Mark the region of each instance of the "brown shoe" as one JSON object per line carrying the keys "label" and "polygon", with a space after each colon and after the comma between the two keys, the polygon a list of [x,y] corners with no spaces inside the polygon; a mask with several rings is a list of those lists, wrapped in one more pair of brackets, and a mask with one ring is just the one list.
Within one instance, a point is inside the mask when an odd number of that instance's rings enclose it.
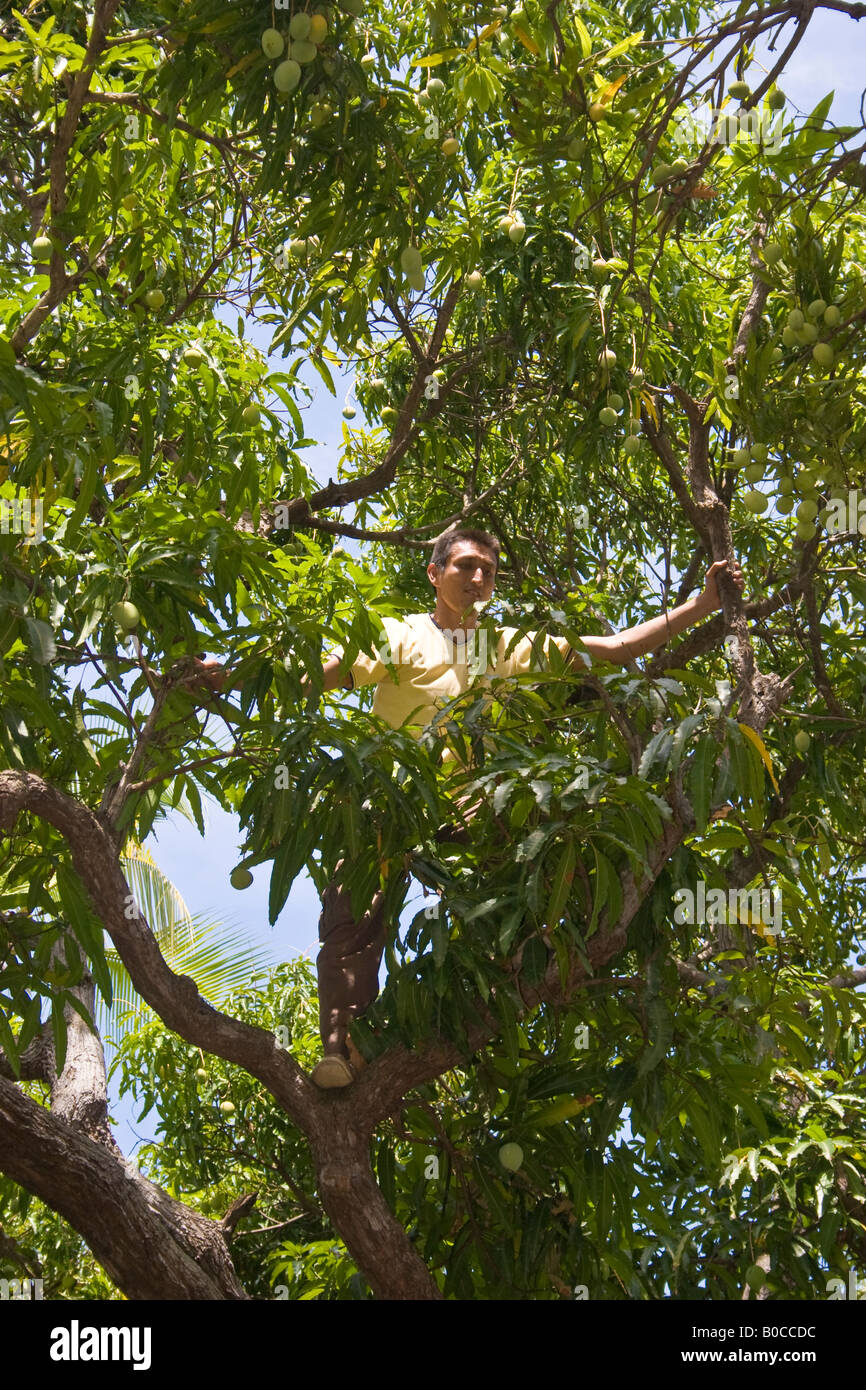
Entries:
{"label": "brown shoe", "polygon": [[340,1054],[328,1054],[321,1059],[311,1073],[311,1079],[321,1089],[343,1088],[351,1084],[355,1078],[355,1072],[350,1062]]}

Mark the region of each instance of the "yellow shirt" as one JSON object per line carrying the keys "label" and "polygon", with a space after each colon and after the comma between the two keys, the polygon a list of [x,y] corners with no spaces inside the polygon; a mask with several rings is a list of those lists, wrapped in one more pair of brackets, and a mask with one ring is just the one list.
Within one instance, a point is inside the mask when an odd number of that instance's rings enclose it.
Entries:
{"label": "yellow shirt", "polygon": [[[377,684],[371,711],[395,728],[405,725],[416,738],[445,701],[467,690],[475,670],[495,678],[527,673],[540,667],[532,665],[532,643],[536,633],[524,634],[506,657],[505,652],[518,629],[497,626],[498,638],[495,651],[488,651],[489,635],[483,628],[466,634],[439,629],[428,613],[411,614],[402,619],[383,617],[384,636],[378,651],[372,655],[360,654],[350,668],[354,687]],[[547,636],[545,654],[553,643],[566,658],[572,646],[565,637]],[[381,657],[386,650],[396,668],[397,682]],[[588,668],[592,661],[585,651],[579,653]],[[330,655],[342,656],[344,648],[338,647]]]}

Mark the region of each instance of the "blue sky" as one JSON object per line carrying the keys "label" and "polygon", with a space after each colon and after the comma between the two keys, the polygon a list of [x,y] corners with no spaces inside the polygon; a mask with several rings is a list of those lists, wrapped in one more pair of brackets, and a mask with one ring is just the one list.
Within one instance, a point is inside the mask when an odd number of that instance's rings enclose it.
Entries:
{"label": "blue sky", "polygon": [[[227,876],[239,857],[240,835],[235,821],[212,802],[207,804],[207,834],[203,840],[194,827],[176,812],[146,842],[158,864],[177,887],[192,912],[222,919],[228,927],[244,929],[252,942],[269,947],[274,962],[304,954],[316,958],[319,902],[314,886],[305,873],[299,877],[274,928],[268,925],[269,864],[254,868],[254,885],[241,893],[231,888]],[[859,124],[859,104],[866,71],[866,20],[859,25],[839,13],[818,12],[810,25],[808,37],[791,61],[782,84],[791,107],[800,114],[809,113],[830,90],[837,93],[830,118],[839,124]],[[342,445],[344,395],[351,384],[351,374],[337,381],[337,398],[332,398],[315,372],[308,369],[304,375],[314,395],[304,416],[306,434],[318,442],[305,453],[305,459],[320,483],[334,476]],[[135,1109],[118,1099],[112,1085],[113,1112],[118,1121],[115,1138],[125,1152],[132,1152],[140,1138],[152,1138],[153,1112],[140,1127],[131,1120]],[[247,336],[266,354],[270,333],[253,327]],[[283,370],[283,360],[275,356],[271,364],[274,370]],[[776,48],[781,53],[787,40],[787,30]],[[361,408],[354,424],[363,425]],[[343,541],[345,548],[356,550],[354,543]],[[235,323],[234,309],[226,322]]]}
{"label": "blue sky", "polygon": [[[804,39],[786,66],[784,78],[779,81],[795,114],[804,115],[812,111],[829,92],[835,93],[830,119],[840,124],[859,124],[861,118],[859,109],[866,68],[866,23],[853,21],[846,15],[837,12],[820,10],[815,13]],[[768,54],[766,43],[759,44],[755,54],[758,69],[768,70],[784,50],[794,31],[793,23],[788,23],[776,41],[774,54]],[[734,14],[737,5],[723,2],[718,8],[726,15]],[[747,74],[754,89],[757,85],[753,67]]]}

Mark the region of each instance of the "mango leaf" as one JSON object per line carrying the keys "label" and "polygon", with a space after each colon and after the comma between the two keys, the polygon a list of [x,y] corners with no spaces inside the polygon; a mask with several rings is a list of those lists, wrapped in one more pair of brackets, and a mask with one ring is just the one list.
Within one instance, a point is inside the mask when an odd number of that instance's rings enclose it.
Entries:
{"label": "mango leaf", "polygon": [[458,48],[449,48],[439,53],[413,58],[409,64],[409,68],[416,67],[433,67],[457,57],[463,51]]}
{"label": "mango leaf", "polygon": [[465,50],[466,53],[472,53],[478,44],[496,33],[501,28],[502,22],[501,18],[488,24],[481,30],[479,34],[471,39]]}
{"label": "mango leaf", "polygon": [[739,722],[738,726],[745,737],[751,742],[758,752],[769,774],[772,784],[777,795],[781,794],[774,774],[771,760],[766,746],[758,733],[749,726]]}
{"label": "mango leaf", "polygon": [[572,19],[578,37],[582,58],[585,59],[589,57],[592,51],[592,40],[588,30],[579,15],[573,14]]}
{"label": "mango leaf", "polygon": [[536,1129],[558,1123],[579,1113],[596,1103],[596,1097],[590,1094],[576,1097],[569,1096],[562,1099],[534,1114],[531,1118],[532,1127]]}
{"label": "mango leaf", "polygon": [[56,877],[58,896],[76,937],[87,955],[93,975],[107,1006],[111,1005],[113,994],[111,975],[105,958],[104,935],[102,924],[95,916],[77,874],[68,866],[62,863],[57,866]]}
{"label": "mango leaf", "polygon": [[569,839],[561,851],[553,875],[548,899],[545,911],[545,920],[548,926],[553,927],[557,926],[566,906],[573,881],[576,862],[576,847],[573,839]]}
{"label": "mango leaf", "polygon": [[41,664],[48,664],[56,659],[57,651],[53,630],[50,624],[40,619],[26,617],[25,622],[30,638],[31,647],[35,660]]}
{"label": "mango leaf", "polygon": [[642,42],[644,35],[643,30],[626,37],[604,53],[598,59],[599,63],[605,63],[617,58]]}
{"label": "mango leaf", "polygon": [[702,835],[707,827],[710,803],[712,794],[715,761],[719,752],[719,747],[712,735],[707,735],[700,741],[690,762],[687,777],[689,798],[695,814],[697,832]]}
{"label": "mango leaf", "polygon": [[515,35],[527,50],[535,56],[540,56],[541,51],[534,38],[533,39],[523,26],[519,25],[515,25],[514,30]]}
{"label": "mango leaf", "polygon": [[595,100],[601,104],[606,105],[610,104],[616,94],[628,79],[631,74],[625,73],[606,85],[599,91],[595,94]]}

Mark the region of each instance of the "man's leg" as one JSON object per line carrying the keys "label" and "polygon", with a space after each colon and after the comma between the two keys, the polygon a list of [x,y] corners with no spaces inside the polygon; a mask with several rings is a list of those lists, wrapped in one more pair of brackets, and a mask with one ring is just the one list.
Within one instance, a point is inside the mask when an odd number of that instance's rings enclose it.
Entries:
{"label": "man's leg", "polygon": [[[379,994],[378,974],[387,935],[383,909],[383,891],[377,891],[368,910],[357,921],[352,909],[351,897],[334,878],[324,890],[319,926],[320,951],[317,960],[320,1027],[324,1056],[312,1073],[313,1080],[320,1086],[329,1088],[349,1085],[356,1073],[350,1063],[349,1021],[365,1013]],[[481,797],[464,810],[468,797],[458,800],[462,823],[440,827],[434,838],[439,842],[468,843],[469,825],[481,804]],[[341,860],[335,868],[338,875],[342,865]]]}
{"label": "man's leg", "polygon": [[348,1084],[354,1074],[349,1066],[348,1023],[367,1010],[379,993],[378,973],[387,933],[383,909],[383,892],[377,891],[368,909],[357,920],[352,910],[351,895],[334,880],[327,887],[323,895],[319,929],[321,947],[317,960],[320,1026],[325,1062],[318,1065],[313,1075],[318,1084],[330,1086]]}

